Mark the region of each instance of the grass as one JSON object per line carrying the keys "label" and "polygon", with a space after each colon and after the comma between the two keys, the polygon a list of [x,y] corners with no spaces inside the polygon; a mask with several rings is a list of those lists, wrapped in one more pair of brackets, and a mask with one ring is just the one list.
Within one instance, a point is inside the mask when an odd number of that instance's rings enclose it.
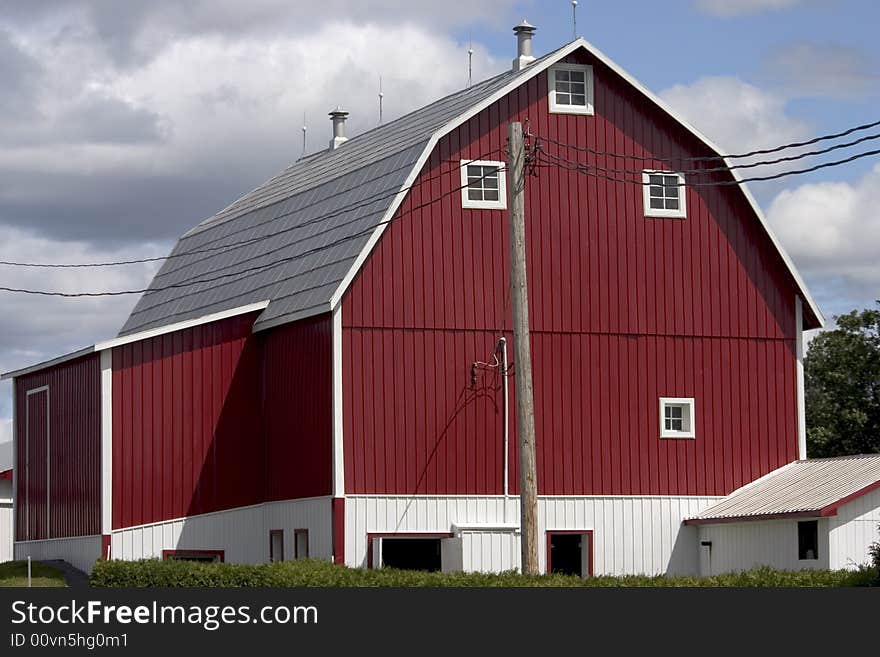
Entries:
{"label": "grass", "polygon": [[[11,561],[0,564],[0,587],[28,587],[27,561]],[[66,586],[63,574],[59,569],[37,562],[32,562],[32,587],[62,587]]]}
{"label": "grass", "polygon": [[89,581],[92,587],[757,587],[846,587],[871,585],[877,576],[875,569],[866,567],[853,571],[780,571],[764,567],[749,571],[711,577],[634,576],[581,578],[561,575],[522,576],[516,573],[434,573],[388,569],[370,569],[350,568],[316,560],[300,560],[261,565],[161,561],[153,559],[137,561],[97,561]]}

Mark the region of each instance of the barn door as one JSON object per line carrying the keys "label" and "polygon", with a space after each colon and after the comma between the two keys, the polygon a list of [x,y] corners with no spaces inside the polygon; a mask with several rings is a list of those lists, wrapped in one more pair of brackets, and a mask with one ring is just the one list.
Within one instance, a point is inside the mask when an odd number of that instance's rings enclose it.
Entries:
{"label": "barn door", "polygon": [[47,386],[26,391],[26,423],[24,488],[25,498],[25,540],[39,540],[49,538],[50,488],[49,451],[50,447],[49,422],[49,390]]}

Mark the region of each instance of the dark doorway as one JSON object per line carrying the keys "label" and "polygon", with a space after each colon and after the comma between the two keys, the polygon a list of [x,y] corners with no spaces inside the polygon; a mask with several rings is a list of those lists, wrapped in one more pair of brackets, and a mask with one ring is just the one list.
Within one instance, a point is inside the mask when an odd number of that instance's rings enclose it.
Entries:
{"label": "dark doorway", "polygon": [[590,534],[578,532],[549,532],[548,537],[548,572],[585,577],[591,575],[590,556]]}
{"label": "dark doorway", "polygon": [[437,538],[381,538],[382,566],[389,568],[428,571],[441,571],[441,539]]}

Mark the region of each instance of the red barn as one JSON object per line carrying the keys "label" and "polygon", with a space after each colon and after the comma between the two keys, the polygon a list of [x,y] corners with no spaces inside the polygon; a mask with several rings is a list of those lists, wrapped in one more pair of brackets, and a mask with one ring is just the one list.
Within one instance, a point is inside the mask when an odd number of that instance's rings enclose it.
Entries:
{"label": "red barn", "polygon": [[511,70],[351,139],[344,138],[345,111],[333,111],[334,136],[328,149],[305,158],[183,235],[115,340],[14,373],[16,456],[16,553],[66,558],[87,568],[95,558],[175,557],[250,562],[309,556],[359,566],[501,570],[519,564],[518,479],[515,444],[506,449],[501,376],[494,362],[500,337],[512,338],[504,162],[508,123],[522,120],[543,154],[526,189],[526,207],[542,566],[577,573],[696,572],[699,566],[698,528],[681,523],[732,492],[805,455],[801,331],[822,326],[821,314],[745,188],[733,183],[731,172],[698,172],[719,164],[717,149],[602,53],[581,38],[537,60],[530,56],[531,26],[517,26],[523,47]]}

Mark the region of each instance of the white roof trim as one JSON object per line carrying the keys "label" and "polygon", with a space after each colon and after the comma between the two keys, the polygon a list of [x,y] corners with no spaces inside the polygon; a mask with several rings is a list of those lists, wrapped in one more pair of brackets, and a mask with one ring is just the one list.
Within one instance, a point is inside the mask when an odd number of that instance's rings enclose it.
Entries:
{"label": "white roof trim", "polygon": [[7,372],[0,375],[0,380],[12,379],[18,377],[66,362],[95,352],[95,346],[92,345],[87,347],[38,363],[13,371]]}
{"label": "white roof trim", "polygon": [[30,373],[45,369],[82,356],[138,341],[212,322],[252,312],[263,310],[271,303],[267,300],[246,305],[188,320],[112,339],[39,363],[17,370],[0,375],[0,381],[21,376]]}
{"label": "white roof trim", "polygon": [[[698,130],[680,116],[645,86],[596,47],[581,37],[555,52],[553,56],[540,60],[524,69],[523,74],[516,77],[496,93],[471,107],[468,111],[445,124],[433,134],[426,147],[395,199],[348,272],[331,298],[331,307],[335,307],[340,301],[401,203],[408,188],[414,181],[438,140],[518,87],[581,47],[585,49],[622,78],[695,136],[719,156],[722,150]],[[822,327],[826,326],[825,319],[791,259],[770,227],[762,211],[744,182],[739,187],[792,276],[803,298]],[[730,172],[738,182],[742,178],[735,169]],[[723,163],[729,167],[733,165],[726,157]]]}
{"label": "white roof trim", "polygon": [[196,318],[124,336],[95,344],[95,351],[100,351],[147,339],[201,325],[252,312],[264,310],[271,303],[266,300],[206,315]]}

